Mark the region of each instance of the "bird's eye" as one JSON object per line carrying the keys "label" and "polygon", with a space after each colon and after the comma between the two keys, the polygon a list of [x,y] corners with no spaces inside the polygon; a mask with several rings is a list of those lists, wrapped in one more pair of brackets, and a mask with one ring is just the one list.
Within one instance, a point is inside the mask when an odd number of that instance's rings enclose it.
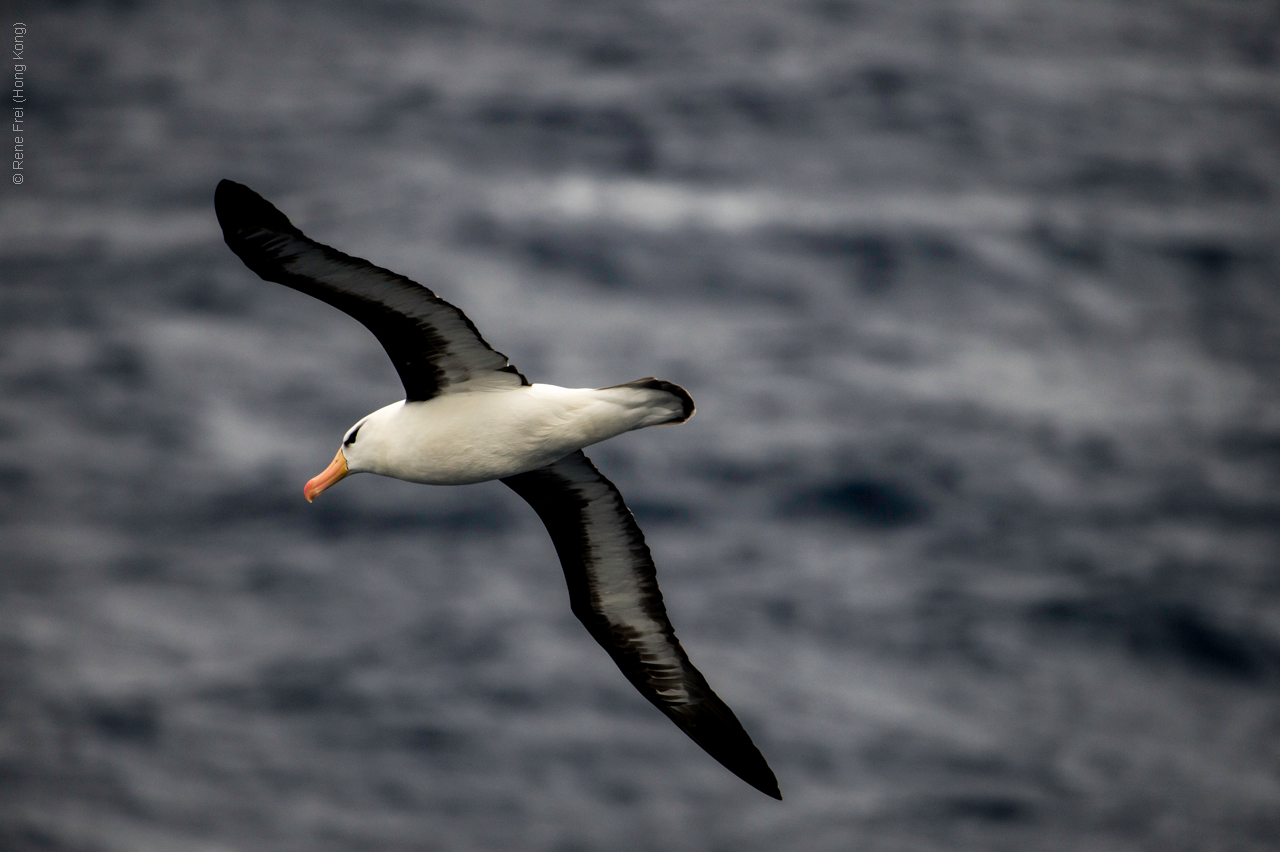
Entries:
{"label": "bird's eye", "polygon": [[356,437],[363,424],[363,422],[352,431],[346,439],[343,444],[344,447],[352,445],[356,441]]}

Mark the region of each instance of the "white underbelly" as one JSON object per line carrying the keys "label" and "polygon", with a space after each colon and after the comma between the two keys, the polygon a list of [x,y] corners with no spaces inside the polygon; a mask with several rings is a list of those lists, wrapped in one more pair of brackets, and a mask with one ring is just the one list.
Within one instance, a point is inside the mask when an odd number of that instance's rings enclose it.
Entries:
{"label": "white underbelly", "polygon": [[604,393],[590,389],[567,389],[546,385],[535,385],[514,390],[447,394],[422,403],[403,404],[386,419],[384,450],[370,472],[419,483],[442,485],[466,484],[502,478],[545,466],[581,448],[640,426],[645,413],[631,406],[620,405]]}

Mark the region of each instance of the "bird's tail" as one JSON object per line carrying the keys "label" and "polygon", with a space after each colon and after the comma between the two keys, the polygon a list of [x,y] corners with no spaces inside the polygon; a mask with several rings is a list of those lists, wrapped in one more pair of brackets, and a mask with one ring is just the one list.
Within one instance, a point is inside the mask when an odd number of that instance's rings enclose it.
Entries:
{"label": "bird's tail", "polygon": [[652,419],[647,418],[641,427],[678,424],[686,422],[695,412],[695,405],[689,393],[682,387],[673,383],[650,377],[598,390],[630,390],[644,395],[644,403],[653,413]]}

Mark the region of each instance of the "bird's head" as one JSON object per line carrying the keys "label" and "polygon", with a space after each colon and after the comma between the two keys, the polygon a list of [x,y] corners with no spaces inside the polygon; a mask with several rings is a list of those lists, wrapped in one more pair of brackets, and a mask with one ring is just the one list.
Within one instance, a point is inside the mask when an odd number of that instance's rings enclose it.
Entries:
{"label": "bird's head", "polygon": [[[364,447],[358,444],[361,431],[371,418],[367,416],[351,427],[344,437],[342,445],[333,460],[325,470],[307,482],[304,488],[304,495],[309,502],[313,501],[319,494],[350,474],[360,472],[369,469],[364,458]],[[366,440],[365,445],[371,443]]]}

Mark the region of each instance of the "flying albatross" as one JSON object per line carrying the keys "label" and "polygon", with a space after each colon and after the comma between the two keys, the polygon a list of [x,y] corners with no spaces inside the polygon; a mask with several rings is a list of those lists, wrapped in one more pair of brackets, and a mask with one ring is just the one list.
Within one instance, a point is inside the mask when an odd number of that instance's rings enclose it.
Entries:
{"label": "flying albatross", "polygon": [[223,179],[216,188],[215,209],[227,244],[258,276],[308,294],[345,312],[369,329],[387,352],[403,384],[406,398],[361,418],[346,433],[333,462],[303,488],[308,502],[351,473],[368,472],[425,484],[456,485],[499,479],[533,507],[549,531],[566,577],[572,611],[636,689],[709,754],[753,787],[780,800],[776,776],[728,706],[714,693],[677,640],[656,581],[655,566],[643,535],[618,490],[587,458],[582,448],[634,429],[685,422],[695,413],[691,396],[680,386],[652,377],[601,389],[571,389],[532,383],[486,342],[463,312],[414,281],[309,239],[269,202],[244,185]]}

